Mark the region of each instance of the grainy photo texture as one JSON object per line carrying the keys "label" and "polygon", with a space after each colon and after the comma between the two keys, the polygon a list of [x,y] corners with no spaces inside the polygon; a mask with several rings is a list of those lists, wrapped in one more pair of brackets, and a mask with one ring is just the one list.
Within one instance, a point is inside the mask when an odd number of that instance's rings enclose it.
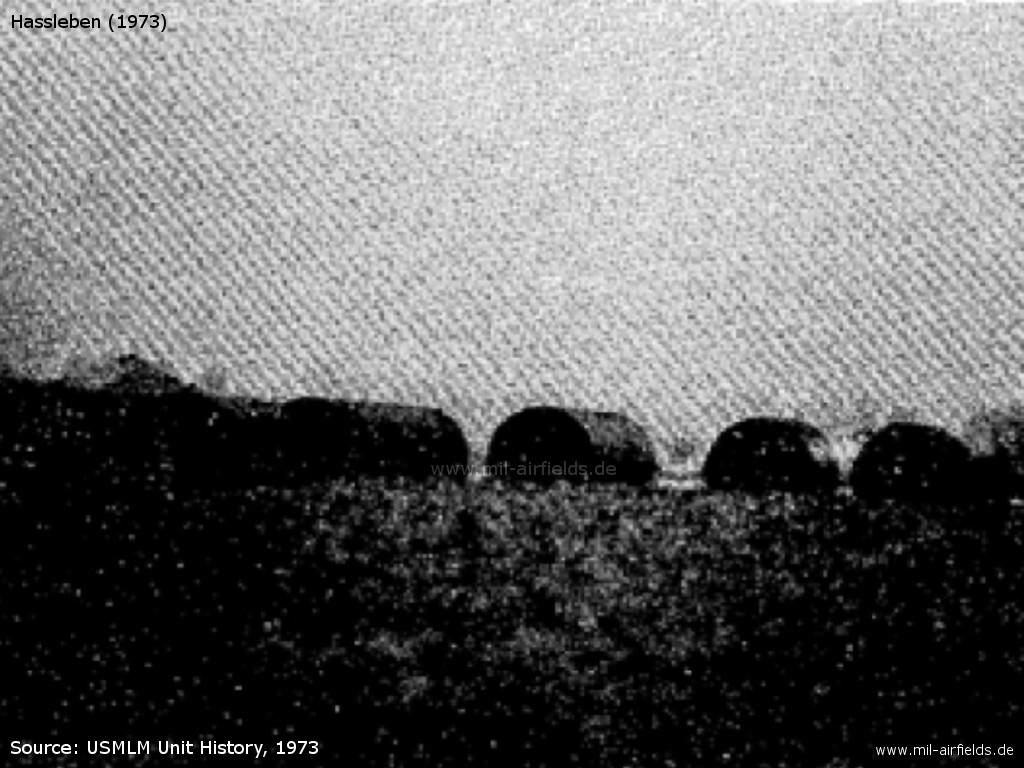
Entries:
{"label": "grainy photo texture", "polygon": [[1023,750],[1024,632],[1024,331],[1024,12],[1019,5],[725,4],[497,0],[259,0],[126,6],[15,0],[0,17],[0,747],[2,765],[552,766],[801,766],[855,768],[869,764],[1010,766]]}

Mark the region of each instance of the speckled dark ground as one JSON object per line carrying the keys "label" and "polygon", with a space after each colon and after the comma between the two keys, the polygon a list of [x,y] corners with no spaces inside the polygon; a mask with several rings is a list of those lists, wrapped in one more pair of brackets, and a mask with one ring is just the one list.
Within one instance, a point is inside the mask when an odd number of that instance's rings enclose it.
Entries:
{"label": "speckled dark ground", "polygon": [[[317,740],[318,756],[266,757],[261,765],[835,766],[868,764],[879,745],[1012,744],[1022,718],[1024,619],[1021,610],[1022,519],[1007,509],[874,507],[838,498],[692,496],[668,492],[428,488],[370,483],[169,498],[158,482],[114,484],[101,487],[4,491],[1,655],[4,748],[12,739],[78,741],[83,755],[60,762],[35,757],[13,765],[256,765],[244,758],[117,758],[84,756],[86,739],[193,740],[273,743],[280,739]],[[934,755],[915,764],[948,764]]]}

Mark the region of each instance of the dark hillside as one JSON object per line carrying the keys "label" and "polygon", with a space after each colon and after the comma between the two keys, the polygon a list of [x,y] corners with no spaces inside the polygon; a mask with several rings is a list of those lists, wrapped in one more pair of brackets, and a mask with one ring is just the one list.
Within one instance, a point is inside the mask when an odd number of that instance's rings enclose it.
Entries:
{"label": "dark hillside", "polygon": [[[990,533],[952,527],[958,517],[922,507],[862,504],[837,497],[713,495],[695,498],[609,487],[532,491],[367,481],[285,491],[149,496],[142,501],[66,497],[61,509],[35,507],[9,499],[4,509],[3,614],[3,708],[10,731],[44,737],[192,738],[272,742],[283,738],[318,739],[323,753],[308,765],[672,765],[707,764],[816,766],[871,763],[872,747],[888,743],[1011,743],[1018,723],[1024,619],[1021,615],[1021,519],[1009,515]],[[262,764],[294,764],[295,758],[279,757]],[[195,756],[187,765],[220,764]]]}

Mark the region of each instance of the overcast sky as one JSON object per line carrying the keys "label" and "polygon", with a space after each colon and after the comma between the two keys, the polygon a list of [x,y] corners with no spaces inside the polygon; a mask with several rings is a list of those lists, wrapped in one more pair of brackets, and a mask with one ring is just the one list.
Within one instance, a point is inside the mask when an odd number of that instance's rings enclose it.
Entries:
{"label": "overcast sky", "polygon": [[[0,348],[9,362],[42,373],[57,371],[67,357],[134,351],[167,360],[188,378],[209,366],[225,366],[234,390],[261,395],[323,394],[437,405],[455,415],[477,443],[513,410],[539,402],[626,411],[663,439],[685,433],[705,441],[735,418],[756,413],[806,414],[819,421],[842,418],[862,402],[917,408],[923,417],[953,427],[975,408],[1020,397],[1024,356],[1024,7],[779,5],[690,8],[674,2],[262,2],[163,3],[168,32],[12,30],[6,17],[0,33]],[[108,15],[108,3],[72,3],[78,14]],[[52,13],[55,6],[23,1],[18,14]]]}

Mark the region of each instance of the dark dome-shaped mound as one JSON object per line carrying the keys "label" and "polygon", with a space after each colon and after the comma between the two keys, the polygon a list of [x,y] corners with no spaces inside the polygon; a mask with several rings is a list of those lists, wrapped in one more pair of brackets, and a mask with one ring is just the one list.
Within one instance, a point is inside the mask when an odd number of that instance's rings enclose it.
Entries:
{"label": "dark dome-shaped mound", "polygon": [[458,423],[442,410],[391,403],[358,402],[346,404],[354,412],[354,421],[357,426],[354,432],[358,459],[357,464],[366,474],[417,479],[444,477],[454,480],[465,480],[469,470],[469,445]]}
{"label": "dark dome-shaped mound", "polygon": [[850,480],[854,493],[863,500],[938,501],[963,498],[970,493],[974,471],[970,450],[966,445],[948,432],[938,427],[908,422],[893,422],[873,435],[863,447],[853,465]]}
{"label": "dark dome-shaped mound", "polygon": [[827,439],[821,431],[806,423],[792,419],[757,417],[737,422],[721,433],[712,446],[704,463],[703,476],[709,489],[753,493],[765,493],[773,491],[814,492],[835,488],[839,481],[839,467],[828,447]]}
{"label": "dark dome-shaped mound", "polygon": [[302,397],[283,403],[267,436],[276,444],[277,464],[290,482],[317,482],[341,477],[364,476],[402,477],[424,479],[432,476],[465,479],[468,469],[469,454],[468,443],[456,422],[440,410],[397,404],[333,400],[311,397]]}
{"label": "dark dome-shaped mound", "polygon": [[512,481],[544,484],[562,480],[573,482],[603,482],[633,484],[643,484],[651,480],[659,469],[650,439],[641,427],[623,414],[541,406],[524,409],[511,416],[497,428],[491,440],[487,456],[488,474]]}

